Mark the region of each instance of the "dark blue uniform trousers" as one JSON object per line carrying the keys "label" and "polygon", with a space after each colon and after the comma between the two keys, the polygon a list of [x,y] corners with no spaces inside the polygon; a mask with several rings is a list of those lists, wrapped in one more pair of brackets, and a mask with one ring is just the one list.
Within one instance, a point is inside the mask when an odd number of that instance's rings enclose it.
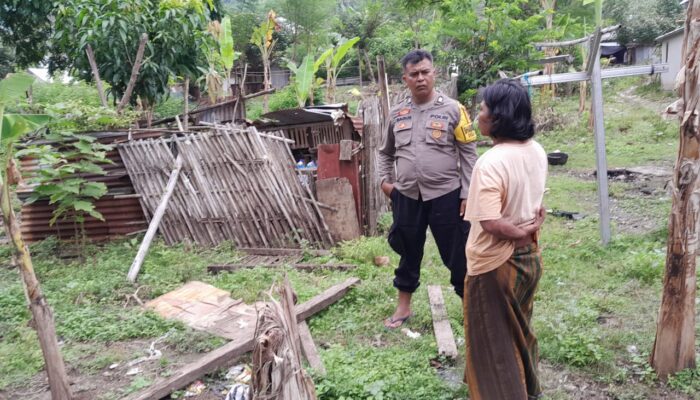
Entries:
{"label": "dark blue uniform trousers", "polygon": [[393,250],[401,256],[398,268],[395,271],[394,286],[400,291],[412,293],[419,287],[420,267],[423,256],[427,228],[430,227],[444,265],[450,270],[450,281],[459,297],[463,297],[466,272],[466,262],[465,247],[470,225],[468,221],[463,221],[459,214],[461,201],[459,189],[429,201],[415,200],[401,194],[398,190],[394,189],[391,194],[394,221],[388,236],[388,241]]}

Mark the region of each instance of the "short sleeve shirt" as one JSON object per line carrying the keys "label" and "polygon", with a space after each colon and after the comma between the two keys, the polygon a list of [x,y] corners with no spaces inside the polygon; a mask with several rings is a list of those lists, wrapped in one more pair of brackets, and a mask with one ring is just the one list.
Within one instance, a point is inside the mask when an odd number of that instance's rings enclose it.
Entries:
{"label": "short sleeve shirt", "polygon": [[464,219],[472,222],[466,250],[469,275],[478,275],[496,269],[511,257],[514,249],[513,241],[500,239],[485,231],[481,226],[480,221],[495,220],[504,218],[518,226],[529,224],[534,220],[543,200],[547,170],[546,152],[534,139],[521,143],[504,143],[496,145],[481,156],[475,165],[471,180],[466,210]]}

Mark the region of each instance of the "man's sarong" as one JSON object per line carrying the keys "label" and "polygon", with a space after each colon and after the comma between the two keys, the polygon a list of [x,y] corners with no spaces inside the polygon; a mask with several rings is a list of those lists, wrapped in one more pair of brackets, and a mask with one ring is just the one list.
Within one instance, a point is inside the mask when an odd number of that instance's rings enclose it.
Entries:
{"label": "man's sarong", "polygon": [[532,330],[531,323],[534,296],[541,274],[541,253],[536,243],[515,250],[511,258],[500,267],[487,273],[467,277],[464,296],[466,359],[465,380],[469,386],[470,400],[521,400],[537,398],[541,393],[537,372],[538,355],[537,340]]}

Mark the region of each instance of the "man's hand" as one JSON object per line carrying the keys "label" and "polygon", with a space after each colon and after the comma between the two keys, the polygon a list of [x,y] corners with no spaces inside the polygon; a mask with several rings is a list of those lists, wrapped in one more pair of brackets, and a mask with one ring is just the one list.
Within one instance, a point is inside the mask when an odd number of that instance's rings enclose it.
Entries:
{"label": "man's hand", "polygon": [[394,185],[385,181],[381,183],[381,189],[387,197],[391,197],[390,196],[394,188]]}
{"label": "man's hand", "polygon": [[465,211],[466,211],[467,203],[467,199],[463,199],[461,200],[460,211],[460,217],[464,217]]}

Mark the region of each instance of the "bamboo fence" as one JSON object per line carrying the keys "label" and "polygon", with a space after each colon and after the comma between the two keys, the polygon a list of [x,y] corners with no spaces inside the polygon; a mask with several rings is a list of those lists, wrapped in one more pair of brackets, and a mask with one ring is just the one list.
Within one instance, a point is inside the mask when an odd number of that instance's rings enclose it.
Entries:
{"label": "bamboo fence", "polygon": [[388,200],[380,188],[380,178],[378,172],[378,151],[383,139],[383,133],[387,129],[388,121],[385,121],[381,114],[379,98],[375,96],[364,99],[360,107],[363,117],[363,143],[365,150],[362,160],[363,208],[362,212],[367,235],[375,235],[378,233],[377,224],[379,216],[383,213],[388,211]]}
{"label": "bamboo fence", "polygon": [[213,125],[209,131],[177,137],[132,141],[120,146],[119,150],[149,221],[159,202],[171,171],[175,164],[175,154],[182,154],[183,168],[164,217],[159,228],[168,244],[187,241],[209,246],[229,240],[239,247],[301,247],[304,243],[323,248],[333,245],[330,233],[320,211],[319,206],[309,189],[301,184],[289,146],[289,140],[282,137],[280,132],[260,133],[254,127],[244,128],[229,125]]}

